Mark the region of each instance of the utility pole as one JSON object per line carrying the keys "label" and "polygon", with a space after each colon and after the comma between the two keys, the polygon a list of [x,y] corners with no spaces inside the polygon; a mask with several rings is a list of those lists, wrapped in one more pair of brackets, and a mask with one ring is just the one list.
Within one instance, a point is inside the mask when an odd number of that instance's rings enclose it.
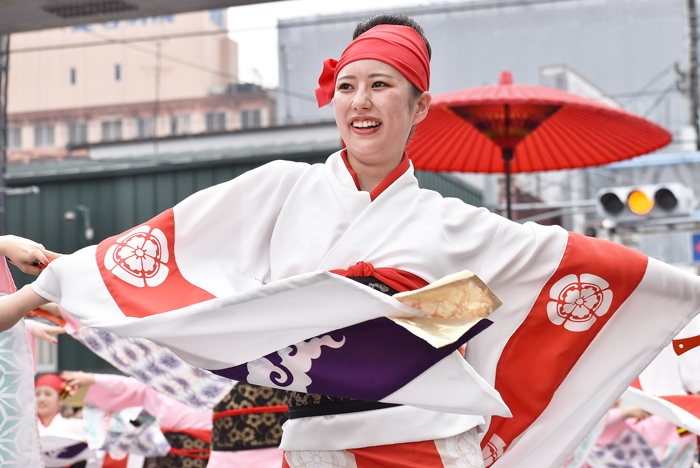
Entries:
{"label": "utility pole", "polygon": [[5,181],[6,165],[6,152],[8,144],[7,103],[7,97],[9,70],[9,49],[10,35],[0,35],[0,235],[6,235],[5,198],[6,185]]}
{"label": "utility pole", "polygon": [[160,92],[161,70],[161,44],[159,40],[156,44],[155,73],[155,92],[154,109],[152,138],[154,143],[154,154],[158,155],[158,118],[159,110]]}
{"label": "utility pole", "polygon": [[689,40],[689,59],[688,82],[688,90],[690,105],[690,119],[689,123],[695,131],[696,150],[700,150],[700,124],[698,115],[700,99],[700,93],[698,79],[698,41],[696,0],[687,0],[688,12]]}
{"label": "utility pole", "polygon": [[288,53],[290,49],[290,45],[286,43],[282,43],[280,46],[281,59],[282,63],[283,83],[285,88],[284,92],[285,98],[285,124],[291,124],[293,120],[291,109],[290,95],[289,92],[289,76],[290,68],[288,64]]}

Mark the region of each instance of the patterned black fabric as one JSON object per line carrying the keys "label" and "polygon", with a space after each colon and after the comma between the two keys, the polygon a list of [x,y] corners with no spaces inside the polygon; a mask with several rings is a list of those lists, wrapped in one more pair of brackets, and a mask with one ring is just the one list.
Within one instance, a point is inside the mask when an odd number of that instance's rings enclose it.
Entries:
{"label": "patterned black fabric", "polygon": [[[157,458],[157,468],[205,468],[209,459],[199,459],[170,453],[166,456]],[[187,434],[178,432],[166,432],[164,434],[171,447],[181,449],[209,449],[209,445],[205,442],[195,438]]]}
{"label": "patterned black fabric", "polygon": [[[282,425],[287,419],[287,412],[281,413],[258,413],[227,416],[214,420],[212,438],[212,451],[231,451],[278,447],[280,443],[282,434]],[[214,409],[214,414],[229,410],[252,407],[277,406],[286,404],[286,391],[239,382],[233,389]]]}
{"label": "patterned black fabric", "polygon": [[352,413],[392,407],[400,405],[358,400],[347,398],[333,397],[315,394],[290,391],[288,394],[289,418],[294,419],[308,417]]}

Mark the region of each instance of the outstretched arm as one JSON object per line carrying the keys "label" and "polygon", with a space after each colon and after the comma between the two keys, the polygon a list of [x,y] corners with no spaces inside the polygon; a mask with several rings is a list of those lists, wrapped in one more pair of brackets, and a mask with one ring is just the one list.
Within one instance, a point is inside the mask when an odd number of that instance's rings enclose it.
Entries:
{"label": "outstretched arm", "polygon": [[38,307],[50,302],[34,292],[30,285],[26,285],[16,293],[0,298],[0,332],[5,331],[13,326],[23,317],[28,313]]}

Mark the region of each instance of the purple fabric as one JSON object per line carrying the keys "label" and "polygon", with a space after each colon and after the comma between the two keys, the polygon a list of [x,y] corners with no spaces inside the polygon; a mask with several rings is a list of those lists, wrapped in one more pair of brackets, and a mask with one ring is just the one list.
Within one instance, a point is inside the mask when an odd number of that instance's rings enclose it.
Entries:
{"label": "purple fabric", "polygon": [[[489,320],[483,319],[453,343],[442,348],[436,348],[389,319],[379,318],[331,332],[322,336],[329,336],[336,342],[345,342],[341,346],[335,347],[324,346],[319,357],[312,360],[311,369],[305,374],[312,380],[305,391],[324,395],[374,401],[383,399],[411,381],[492,324]],[[278,369],[270,374],[271,381],[282,389],[299,390],[293,386],[294,376],[282,363],[282,350],[264,357]],[[247,363],[235,367],[211,371],[215,374],[235,380],[246,381],[249,373]],[[298,345],[293,345],[288,356],[294,356],[298,349]]]}
{"label": "purple fabric", "polygon": [[627,429],[620,434],[611,444],[601,447],[596,447],[591,453],[587,461],[591,468],[661,468],[661,464],[657,459],[652,449],[641,435],[631,430]]}
{"label": "purple fabric", "polygon": [[65,459],[70,459],[75,457],[83,451],[88,448],[87,444],[82,442],[77,444],[70,446],[64,449],[58,454],[57,453],[56,458]]}

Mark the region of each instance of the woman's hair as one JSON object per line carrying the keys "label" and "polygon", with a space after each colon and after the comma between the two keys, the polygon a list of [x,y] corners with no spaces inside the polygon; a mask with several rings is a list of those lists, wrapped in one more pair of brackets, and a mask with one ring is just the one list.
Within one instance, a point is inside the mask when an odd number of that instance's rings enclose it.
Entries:
{"label": "woman's hair", "polygon": [[[368,31],[372,28],[379,25],[393,25],[406,26],[415,30],[422,38],[426,46],[429,59],[431,58],[431,47],[427,39],[424,34],[423,28],[414,20],[402,14],[386,13],[381,14],[377,14],[362,22],[358,23],[353,33],[353,41],[362,34]],[[422,93],[412,82],[413,93],[416,98],[420,97]]]}
{"label": "woman's hair", "polygon": [[393,25],[406,26],[414,29],[422,38],[427,48],[429,59],[431,58],[431,47],[427,39],[424,34],[423,28],[414,20],[402,14],[386,13],[375,15],[364,21],[365,22],[358,23],[353,33],[353,41],[362,34],[368,31],[372,28],[379,25]]}

